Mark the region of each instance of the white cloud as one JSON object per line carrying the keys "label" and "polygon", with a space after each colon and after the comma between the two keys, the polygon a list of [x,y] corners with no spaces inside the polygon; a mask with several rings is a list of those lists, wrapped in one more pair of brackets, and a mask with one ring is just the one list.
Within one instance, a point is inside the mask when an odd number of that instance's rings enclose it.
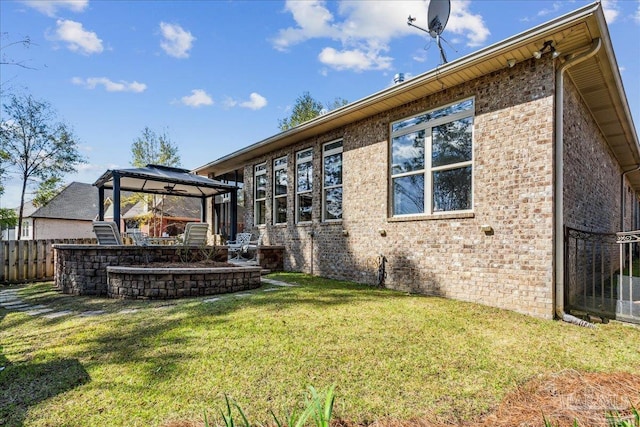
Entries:
{"label": "white cloud", "polygon": [[537,15],[540,17],[544,17],[551,14],[554,14],[560,10],[563,6],[563,2],[559,1],[554,1],[551,5],[551,7],[540,10]]}
{"label": "white cloud", "polygon": [[[304,1],[287,0],[285,9],[294,19],[297,26],[281,29],[272,43],[275,49],[285,51],[295,45],[311,39],[327,39],[327,44],[334,43],[323,48],[318,57],[323,64],[335,69],[361,71],[375,69],[389,69],[393,59],[382,54],[388,52],[391,40],[409,35],[419,34],[418,30],[406,24],[408,15],[419,17],[415,24],[426,28],[427,2],[405,1],[384,2],[380,1],[340,1],[334,14],[329,8],[337,3],[322,0]],[[470,0],[454,0],[451,7],[452,11],[447,28],[449,32],[462,35],[470,46],[476,46],[485,42],[490,34],[481,16],[470,12]]]}
{"label": "white cloud", "polygon": [[161,32],[163,39],[160,44],[162,49],[169,55],[178,58],[189,58],[189,50],[193,47],[193,42],[197,39],[189,32],[184,30],[180,25],[161,22],[160,25]]}
{"label": "white cloud", "polygon": [[57,26],[53,39],[67,43],[67,47],[72,51],[87,54],[101,53],[103,50],[102,40],[98,38],[96,33],[84,29],[81,23],[69,20],[59,20],[55,21]]}
{"label": "white cloud", "polygon": [[618,5],[618,0],[602,0],[602,4],[606,20],[608,24],[615,22],[620,13]]}
{"label": "white cloud", "polygon": [[490,32],[486,26],[481,15],[469,12],[470,0],[461,0],[452,2],[451,15],[446,30],[455,34],[463,35],[467,40],[467,46],[474,47],[480,46],[488,39]]}
{"label": "white cloud", "polygon": [[103,86],[106,91],[111,92],[129,92],[140,93],[146,90],[147,85],[136,81],[132,82],[121,81],[115,82],[105,77],[92,77],[84,79],[78,77],[74,77],[71,83],[78,85],[83,86],[89,89],[94,89],[98,86]]}
{"label": "white cloud", "polygon": [[254,110],[258,110],[264,108],[268,103],[267,99],[261,95],[255,92],[254,92],[249,95],[249,100],[245,101],[240,101],[227,96],[223,103],[225,108],[231,108],[238,107],[246,108]]}
{"label": "white cloud", "polygon": [[320,62],[333,68],[339,70],[351,69],[357,72],[375,69],[387,69],[391,68],[392,57],[380,56],[376,51],[348,50],[338,51],[329,47],[323,49],[319,55]]}
{"label": "white cloud", "polygon": [[634,16],[634,21],[635,19],[636,23],[640,24],[640,0],[638,0],[638,4],[636,12]]}
{"label": "white cloud", "polygon": [[264,108],[267,104],[267,99],[259,94],[254,92],[250,94],[250,98],[248,101],[242,102],[239,104],[241,107],[250,109],[254,110],[258,110]]}
{"label": "white cloud", "polygon": [[214,102],[210,95],[201,89],[195,89],[191,91],[191,95],[182,97],[181,100],[182,104],[195,108],[203,106],[209,106],[214,104]]}
{"label": "white cloud", "polygon": [[88,5],[88,0],[23,0],[23,3],[36,10],[48,16],[53,17],[57,15],[58,10],[65,9],[75,12],[82,12]]}

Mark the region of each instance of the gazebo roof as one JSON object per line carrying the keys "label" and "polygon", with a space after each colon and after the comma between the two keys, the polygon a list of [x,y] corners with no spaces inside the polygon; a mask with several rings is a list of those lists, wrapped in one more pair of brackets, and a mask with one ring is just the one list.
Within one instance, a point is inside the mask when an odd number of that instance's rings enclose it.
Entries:
{"label": "gazebo roof", "polygon": [[114,176],[119,176],[120,190],[138,192],[204,198],[237,190],[235,186],[192,173],[188,170],[166,166],[150,164],[141,168],[107,170],[93,185],[109,189],[114,188]]}

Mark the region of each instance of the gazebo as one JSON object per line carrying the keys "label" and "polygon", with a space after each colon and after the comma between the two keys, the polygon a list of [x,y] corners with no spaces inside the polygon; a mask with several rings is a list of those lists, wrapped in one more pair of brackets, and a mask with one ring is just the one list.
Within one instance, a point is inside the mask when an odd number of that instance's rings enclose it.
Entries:
{"label": "gazebo", "polygon": [[225,183],[195,174],[188,170],[179,168],[150,164],[140,168],[107,170],[94,184],[99,189],[99,210],[98,214],[99,220],[104,220],[105,189],[111,189],[113,194],[113,212],[114,220],[119,228],[121,219],[120,206],[120,191],[126,191],[197,198],[201,199],[201,221],[206,222],[206,202],[207,198],[229,193],[231,198],[231,235],[235,237],[237,230],[237,186]]}

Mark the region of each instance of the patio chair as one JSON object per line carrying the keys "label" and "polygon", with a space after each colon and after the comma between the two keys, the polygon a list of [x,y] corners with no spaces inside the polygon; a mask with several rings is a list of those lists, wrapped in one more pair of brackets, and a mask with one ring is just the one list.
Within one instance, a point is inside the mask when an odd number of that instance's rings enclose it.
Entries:
{"label": "patio chair", "polygon": [[183,241],[183,245],[198,246],[203,246],[207,244],[208,232],[209,227],[208,223],[199,223],[191,222],[186,224],[185,229]]}
{"label": "patio chair", "polygon": [[128,233],[131,237],[135,245],[140,246],[147,246],[150,244],[149,237],[139,229],[132,229],[128,231]]}
{"label": "patio chair", "polygon": [[118,229],[116,223],[112,221],[93,221],[93,229],[98,241],[98,245],[123,245],[122,239]]}
{"label": "patio chair", "polygon": [[242,252],[245,247],[249,245],[253,233],[238,233],[236,236],[236,240],[231,240],[226,242],[228,249],[228,253],[231,255],[235,255],[231,258],[239,260]]}
{"label": "patio chair", "polygon": [[264,235],[265,234],[261,233],[256,241],[249,241],[247,245],[246,246],[242,248],[241,253],[246,253],[253,252],[253,257],[249,260],[254,261],[257,259],[258,249],[258,247],[262,245],[263,243]]}

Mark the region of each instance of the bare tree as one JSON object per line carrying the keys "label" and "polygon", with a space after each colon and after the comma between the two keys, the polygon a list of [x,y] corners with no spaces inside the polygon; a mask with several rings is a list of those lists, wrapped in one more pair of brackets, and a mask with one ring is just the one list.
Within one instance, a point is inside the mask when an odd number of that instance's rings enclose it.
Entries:
{"label": "bare tree", "polygon": [[20,204],[18,218],[18,229],[17,238],[20,239],[23,215],[23,210],[27,188],[31,185],[38,184],[61,177],[67,173],[75,171],[77,165],[85,162],[78,150],[78,144],[74,135],[66,124],[56,121],[56,113],[48,102],[35,100],[31,95],[22,96],[12,95],[8,104],[3,104],[4,113],[0,125],[0,149],[7,172],[17,175],[22,181]]}

